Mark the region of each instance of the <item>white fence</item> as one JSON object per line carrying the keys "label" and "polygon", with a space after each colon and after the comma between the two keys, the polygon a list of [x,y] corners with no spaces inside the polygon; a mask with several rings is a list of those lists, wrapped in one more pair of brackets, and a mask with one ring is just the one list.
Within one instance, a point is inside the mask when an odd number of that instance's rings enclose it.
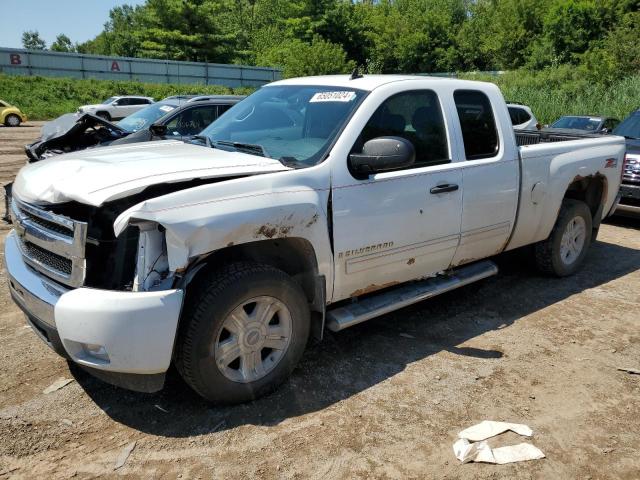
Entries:
{"label": "white fence", "polygon": [[0,47],[0,73],[15,75],[33,75],[53,77],[90,78],[116,80],[130,80],[153,83],[197,84],[206,85],[222,85],[230,87],[257,87],[281,78],[281,71],[275,68],[222,64],[171,61],[122,57],[114,57],[32,50],[16,49]]}

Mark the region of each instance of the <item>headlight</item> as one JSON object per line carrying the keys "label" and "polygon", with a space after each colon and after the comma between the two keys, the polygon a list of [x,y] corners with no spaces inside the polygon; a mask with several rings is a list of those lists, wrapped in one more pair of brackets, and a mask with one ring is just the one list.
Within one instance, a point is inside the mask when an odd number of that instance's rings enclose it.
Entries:
{"label": "headlight", "polygon": [[171,273],[169,269],[166,244],[164,231],[161,231],[157,223],[145,221],[136,225],[140,230],[138,245],[135,276],[133,286],[133,291],[143,291],[156,290],[165,288],[165,281],[171,282]]}

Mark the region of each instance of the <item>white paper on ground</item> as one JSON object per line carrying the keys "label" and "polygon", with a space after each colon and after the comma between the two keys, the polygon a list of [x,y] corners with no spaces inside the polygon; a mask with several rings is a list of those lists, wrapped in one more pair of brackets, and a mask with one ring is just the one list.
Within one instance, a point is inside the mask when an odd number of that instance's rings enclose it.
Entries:
{"label": "white paper on ground", "polygon": [[516,445],[502,447],[491,449],[486,441],[471,443],[466,439],[459,439],[453,444],[454,454],[462,463],[477,462],[496,464],[504,464],[545,458],[544,453],[533,445],[527,443],[523,443]]}
{"label": "white paper on ground", "polygon": [[458,439],[453,446],[455,456],[463,463],[474,462],[496,463],[492,451],[487,442],[483,441],[475,443],[471,443],[466,439]]}
{"label": "white paper on ground", "polygon": [[459,439],[453,445],[454,454],[462,463],[475,462],[480,462],[496,464],[503,464],[545,458],[544,453],[532,444],[524,443],[492,449],[485,440],[492,437],[510,430],[523,436],[530,437],[534,434],[532,429],[526,425],[503,422],[489,421],[484,421],[462,431],[458,435]]}
{"label": "white paper on ground", "polygon": [[519,444],[491,449],[497,464],[504,464],[516,462],[540,459],[545,458],[545,456],[543,452],[532,444],[524,443]]}
{"label": "white paper on ground", "polygon": [[510,430],[522,436],[531,437],[533,433],[532,429],[526,425],[511,423],[485,420],[478,424],[461,431],[458,435],[459,438],[463,438],[475,442],[487,439]]}

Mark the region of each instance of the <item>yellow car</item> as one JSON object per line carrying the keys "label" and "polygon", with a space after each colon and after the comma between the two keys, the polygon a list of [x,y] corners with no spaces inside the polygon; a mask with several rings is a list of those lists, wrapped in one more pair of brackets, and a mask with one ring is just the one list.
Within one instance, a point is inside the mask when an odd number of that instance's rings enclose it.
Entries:
{"label": "yellow car", "polygon": [[2,100],[0,100],[0,123],[1,123],[8,127],[18,127],[22,122],[26,122],[27,118],[25,114],[20,111],[17,107],[13,106]]}

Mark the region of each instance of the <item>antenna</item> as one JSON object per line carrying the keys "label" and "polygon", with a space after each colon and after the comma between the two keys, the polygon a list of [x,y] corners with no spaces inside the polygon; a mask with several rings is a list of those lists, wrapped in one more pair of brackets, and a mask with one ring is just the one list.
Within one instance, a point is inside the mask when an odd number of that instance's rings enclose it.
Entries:
{"label": "antenna", "polygon": [[354,80],[359,78],[363,78],[363,75],[359,73],[359,68],[357,65],[352,72],[350,78],[350,80]]}

